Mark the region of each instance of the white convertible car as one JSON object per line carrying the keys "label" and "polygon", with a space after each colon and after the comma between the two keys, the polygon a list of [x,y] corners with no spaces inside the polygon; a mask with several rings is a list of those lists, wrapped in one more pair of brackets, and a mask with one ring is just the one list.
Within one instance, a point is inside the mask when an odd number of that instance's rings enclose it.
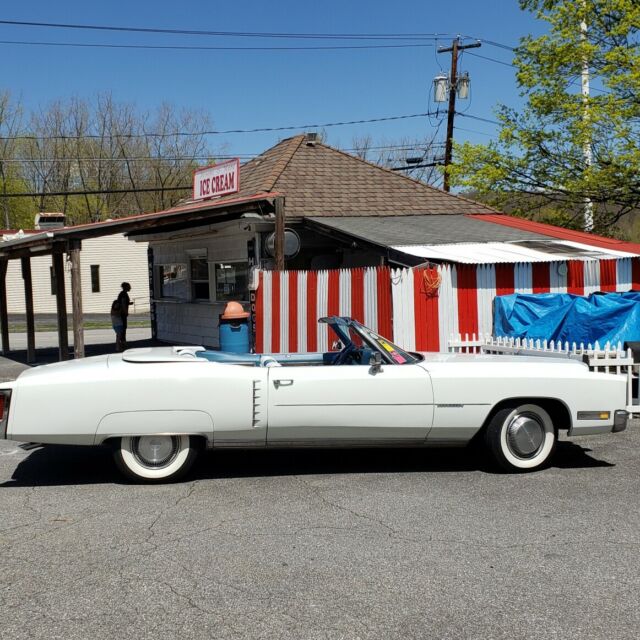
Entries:
{"label": "white convertible car", "polygon": [[553,454],[559,429],[573,436],[623,431],[627,424],[625,379],[621,376],[591,372],[585,364],[573,360],[515,356],[409,353],[350,318],[334,317],[320,319],[331,327],[342,347],[340,351],[303,354],[232,354],[205,350],[201,347],[163,347],[142,349],[38,367],[23,372],[15,382],[0,384],[0,437],[25,442],[112,446],[118,467],[127,475],[139,481],[167,481],[186,473],[200,448],[427,446],[460,446],[480,437],[494,460],[506,470],[519,471],[541,468]]}

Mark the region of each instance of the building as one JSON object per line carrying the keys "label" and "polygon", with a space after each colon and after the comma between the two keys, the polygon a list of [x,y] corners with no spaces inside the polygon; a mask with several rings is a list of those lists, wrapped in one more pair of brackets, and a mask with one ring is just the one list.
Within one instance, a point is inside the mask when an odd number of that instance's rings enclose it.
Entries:
{"label": "building", "polygon": [[[149,287],[148,278],[147,247],[145,243],[134,243],[129,241],[123,233],[87,239],[83,244],[83,259],[81,274],[84,313],[109,314],[112,301],[119,292],[122,281],[127,280],[132,286],[131,298],[134,302],[133,313],[149,312]],[[33,287],[33,299],[35,314],[56,313],[56,286],[51,259],[47,255],[32,258],[31,264]],[[14,314],[22,314],[26,313],[23,279],[21,265],[18,261],[11,261],[8,266],[6,277],[6,289],[8,312]],[[65,280],[67,311],[71,313],[71,297],[70,278]],[[0,231],[2,238],[11,239],[16,237],[15,232]],[[65,268],[69,270],[71,265],[67,262]],[[26,232],[26,237],[36,232]]]}
{"label": "building", "polygon": [[[250,304],[251,289],[257,289],[258,308],[253,307],[258,346],[275,350],[326,347],[322,326],[316,338],[303,345],[302,336],[314,334],[316,317],[326,314],[352,312],[351,299],[358,286],[350,282],[364,267],[412,268],[421,265],[450,265],[437,276],[448,285],[449,296],[435,296],[430,300],[431,336],[420,343],[421,348],[446,348],[444,336],[451,332],[490,331],[492,300],[496,292],[562,290],[587,293],[602,286],[611,286],[612,263],[614,288],[632,288],[632,258],[640,254],[640,246],[506,216],[482,204],[439,190],[322,144],[312,136],[297,136],[284,140],[240,168],[240,193],[212,200],[185,202],[183,210],[208,205],[222,212],[226,202],[244,202],[249,208],[234,219],[221,219],[168,233],[164,230],[130,234],[135,239],[148,241],[154,260],[154,287],[152,303],[158,340],[218,346],[217,319],[228,299]],[[407,325],[406,317],[401,323],[389,269],[368,270],[374,284],[363,282],[362,305],[376,310],[383,299],[386,311],[362,316],[375,326],[380,315],[380,330],[393,336],[393,326]],[[284,267],[289,272],[276,277],[273,248],[277,199],[281,199],[286,226]],[[252,274],[253,267],[260,267],[266,276],[258,281]],[[311,325],[302,331],[302,315]],[[607,271],[600,278],[600,263]],[[287,339],[299,334],[300,340]]]}
{"label": "building", "polygon": [[[300,135],[282,141],[243,166],[236,165],[219,185],[231,186],[224,195],[211,196],[212,177],[204,188],[199,176],[228,169],[224,164],[197,172],[194,182],[194,197],[171,209],[88,225],[58,229],[4,242],[0,247],[0,316],[3,350],[7,351],[6,314],[3,310],[2,269],[19,258],[24,266],[39,255],[51,256],[57,285],[56,294],[61,358],[66,356],[66,293],[62,255],[70,261],[75,344],[81,344],[83,299],[91,294],[84,289],[90,278],[91,258],[85,253],[90,240],[123,233],[141,248],[148,244],[147,263],[153,336],[162,341],[219,347],[218,318],[229,299],[251,306],[256,347],[267,351],[327,349],[324,327],[317,328],[317,317],[336,313],[356,316],[409,348],[430,350],[445,349],[449,333],[490,332],[493,297],[515,291],[567,291],[583,295],[595,290],[626,290],[640,287],[640,246],[511,217],[477,202],[432,187],[322,144],[312,135]],[[30,286],[25,278],[25,297]],[[76,347],[77,358],[84,353]]]}

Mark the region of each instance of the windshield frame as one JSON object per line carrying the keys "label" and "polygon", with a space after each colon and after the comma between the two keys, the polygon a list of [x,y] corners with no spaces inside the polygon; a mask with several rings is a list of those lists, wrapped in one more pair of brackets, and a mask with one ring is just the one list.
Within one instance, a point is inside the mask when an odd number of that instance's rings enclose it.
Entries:
{"label": "windshield frame", "polygon": [[354,343],[350,334],[350,330],[354,331],[359,337],[361,341],[374,351],[380,353],[383,362],[387,364],[399,365],[412,364],[419,362],[418,358],[413,354],[401,348],[395,344],[359,322],[349,317],[332,316],[320,318],[318,322],[328,324],[343,345],[343,351],[359,348]]}

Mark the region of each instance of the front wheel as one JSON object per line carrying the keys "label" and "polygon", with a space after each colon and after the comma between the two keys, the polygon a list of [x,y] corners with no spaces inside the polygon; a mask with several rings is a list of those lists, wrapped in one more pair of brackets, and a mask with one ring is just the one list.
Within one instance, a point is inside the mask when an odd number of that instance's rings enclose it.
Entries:
{"label": "front wheel", "polygon": [[545,465],[553,455],[557,440],[555,427],[548,413],[540,406],[533,404],[522,404],[501,409],[495,413],[488,425],[485,434],[485,441],[488,451],[497,464],[505,470],[519,472],[536,470]]}
{"label": "front wheel", "polygon": [[194,439],[187,435],[149,435],[133,437],[122,437],[114,450],[114,459],[120,471],[130,479],[140,482],[161,482],[175,480],[187,473],[197,456],[198,451]]}

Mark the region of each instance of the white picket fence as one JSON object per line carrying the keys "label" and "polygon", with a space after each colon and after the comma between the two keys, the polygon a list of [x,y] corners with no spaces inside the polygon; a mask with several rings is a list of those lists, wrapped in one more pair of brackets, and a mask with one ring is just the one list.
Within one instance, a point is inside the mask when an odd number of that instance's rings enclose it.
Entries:
{"label": "white picket fence", "polygon": [[576,359],[587,364],[592,371],[625,376],[627,388],[627,411],[634,414],[640,414],[640,400],[633,395],[634,381],[640,378],[640,363],[635,363],[631,349],[625,350],[620,342],[616,344],[607,343],[602,347],[598,342],[591,344],[560,342],[541,340],[496,337],[484,335],[451,335],[448,345],[450,353],[470,353],[503,354]]}

